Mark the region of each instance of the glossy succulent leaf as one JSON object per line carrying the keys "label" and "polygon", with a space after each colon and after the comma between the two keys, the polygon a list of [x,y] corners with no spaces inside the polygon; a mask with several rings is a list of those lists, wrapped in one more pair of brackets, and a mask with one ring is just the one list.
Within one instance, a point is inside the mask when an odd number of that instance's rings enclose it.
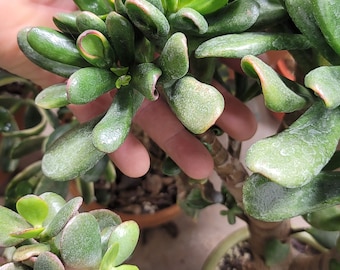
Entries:
{"label": "glossy succulent leaf", "polygon": [[169,15],[169,22],[171,26],[179,31],[187,32],[189,33],[193,33],[204,34],[208,29],[208,24],[206,20],[202,14],[195,10],[191,8],[182,8],[175,13]]}
{"label": "glossy succulent leaf", "polygon": [[22,246],[17,248],[13,254],[12,260],[18,262],[27,260],[32,257],[37,256],[42,253],[48,251],[49,251],[49,246],[45,244],[38,243],[34,243],[36,244],[24,245]]}
{"label": "glossy succulent leaf", "polygon": [[59,195],[53,192],[46,192],[38,196],[41,198],[47,203],[48,207],[48,214],[43,223],[43,226],[45,226],[49,224],[54,218],[55,216],[61,209],[66,203],[65,199]]}
{"label": "glossy succulent leaf", "polygon": [[26,229],[22,231],[18,231],[16,232],[11,234],[11,236],[24,239],[28,239],[35,238],[39,237],[39,236],[44,229],[43,227],[35,227],[37,228],[32,228]]}
{"label": "glossy succulent leaf", "polygon": [[2,206],[0,206],[0,219],[3,221],[5,220],[6,222],[0,222],[0,246],[3,247],[15,246],[16,245],[23,241],[23,239],[20,239],[15,237],[9,236],[13,233],[31,228],[31,225],[21,216],[17,213],[9,209]]}
{"label": "glossy succulent leaf", "polygon": [[336,64],[340,64],[340,58],[328,44],[318,25],[313,13],[313,1],[297,0],[285,0],[286,10],[296,26],[301,32],[320,53],[331,63]]}
{"label": "glossy succulent leaf", "polygon": [[108,246],[110,247],[114,245],[118,244],[119,249],[114,261],[112,262],[114,266],[118,266],[130,257],[136,246],[139,238],[139,233],[140,233],[138,224],[134,221],[130,220],[131,221],[126,221],[117,226],[112,233],[109,240]]}
{"label": "glossy succulent leaf", "polygon": [[209,1],[203,0],[179,0],[178,3],[178,9],[184,8],[191,8],[197,11],[203,15],[206,15],[214,12],[218,10],[224,6],[228,3],[228,0],[213,0]]}
{"label": "glossy succulent leaf", "polygon": [[[104,155],[104,153],[98,150],[92,143],[92,130],[98,120],[96,119],[77,126],[57,139],[49,149],[47,149],[42,160],[42,169],[45,175],[52,179],[60,181],[65,181],[70,180],[84,174],[87,171],[93,167]],[[83,162],[79,162],[80,159]]]}
{"label": "glossy succulent leaf", "polygon": [[295,188],[287,188],[282,186],[259,174],[253,174],[248,178],[243,187],[243,201],[246,213],[257,219],[269,222],[275,222],[301,215],[339,204],[340,200],[340,191],[339,172],[331,172],[327,173],[323,172],[316,176],[307,184],[303,186]]}
{"label": "glossy succulent leaf", "polygon": [[119,61],[122,66],[128,66],[132,64],[134,60],[135,42],[135,32],[132,23],[125,17],[114,11],[109,13],[105,21],[109,39],[111,43]]}
{"label": "glossy succulent leaf", "polygon": [[29,137],[31,136],[40,134],[44,129],[47,123],[48,119],[46,111],[42,109],[35,105],[34,101],[30,99],[26,99],[21,102],[20,106],[27,106],[26,109],[26,113],[27,115],[29,113],[29,109],[32,109],[31,113],[32,112],[34,116],[34,123],[26,128],[22,129],[17,129],[15,122],[12,122],[10,128],[11,129],[6,132],[1,133],[5,137],[17,137],[22,138]]}
{"label": "glossy succulent leaf", "polygon": [[73,104],[84,104],[89,102],[95,99],[105,93],[115,88],[116,84],[117,76],[110,71],[94,67],[86,67],[88,68],[83,68],[72,74],[68,81],[67,86],[67,93],[69,102]]}
{"label": "glossy succulent leaf", "polygon": [[333,109],[339,106],[340,104],[339,88],[338,87],[340,83],[340,66],[323,66],[315,69],[309,72],[305,77],[305,85],[313,90],[319,97],[323,99],[327,108]]}
{"label": "glossy succulent leaf", "polygon": [[30,179],[34,178],[38,178],[37,177],[41,171],[41,161],[36,161],[26,167],[20,172],[15,175],[8,184],[5,191],[5,198],[6,206],[10,207],[15,210],[15,205],[18,199],[22,196],[33,192],[33,188],[30,182]]}
{"label": "glossy succulent leaf", "polygon": [[75,269],[95,269],[99,267],[102,258],[99,226],[94,216],[88,213],[80,213],[71,219],[67,224],[64,229],[62,233],[61,242],[61,257],[66,266]]}
{"label": "glossy succulent leaf", "polygon": [[310,48],[310,44],[302,34],[284,34],[257,32],[244,32],[246,33],[234,34],[230,34],[216,37],[202,43],[195,51],[195,56],[199,58],[208,57],[242,58],[247,55],[258,55],[271,50],[293,50],[306,49]]}
{"label": "glossy succulent leaf", "polygon": [[39,107],[47,109],[58,108],[65,106],[69,104],[67,96],[67,90],[66,83],[62,83],[58,84],[55,84],[44,89],[36,96],[35,101],[35,102]]}
{"label": "glossy succulent leaf", "polygon": [[41,235],[43,237],[51,238],[55,236],[61,232],[61,231],[70,219],[76,214],[80,207],[83,201],[81,197],[76,197],[70,200],[62,206],[45,228],[45,229]]}
{"label": "glossy succulent leaf", "polygon": [[131,83],[131,87],[139,92],[148,99],[153,101],[159,98],[159,94],[156,88],[156,83],[157,85],[158,80],[162,73],[162,70],[154,64],[152,63],[143,63],[136,66],[136,67],[131,70],[131,77],[132,75]]}
{"label": "glossy succulent leaf", "polygon": [[53,60],[50,59],[35,51],[28,42],[27,39],[27,34],[30,30],[32,28],[24,28],[18,32],[18,44],[20,48],[28,59],[29,59],[34,63],[43,68],[47,70],[63,77],[67,78],[76,71],[80,69],[80,67],[72,65],[61,63],[57,61]]}
{"label": "glossy succulent leaf", "polygon": [[118,91],[113,100],[112,104],[108,110],[105,115],[98,123],[94,128],[92,134],[92,141],[94,146],[99,150],[106,153],[110,153],[118,149],[118,148],[125,140],[129,132],[132,121],[133,113],[133,92],[129,89],[122,88]]}
{"label": "glossy succulent leaf", "polygon": [[116,269],[114,263],[115,260],[117,256],[119,249],[119,244],[117,243],[115,243],[108,248],[103,257],[100,265],[99,270],[107,270]]}
{"label": "glossy succulent leaf", "polygon": [[54,253],[50,252],[42,252],[37,258],[34,264],[34,266],[33,270],[40,270],[44,269],[55,270],[65,270],[64,266],[60,259]]}
{"label": "glossy succulent leaf", "polygon": [[170,31],[170,26],[167,19],[163,13],[159,9],[149,2],[145,0],[126,0],[125,5],[127,13],[130,19],[134,24],[148,39],[156,41],[158,43],[163,43]]}
{"label": "glossy succulent leaf", "polygon": [[74,40],[70,38],[62,33],[50,28],[44,27],[32,27],[27,33],[27,40],[32,49],[41,55],[45,57],[54,61],[69,65],[83,67],[88,65],[81,56],[75,45]]}
{"label": "glossy succulent leaf", "polygon": [[291,112],[305,108],[312,102],[313,97],[306,88],[301,85],[279,76],[271,67],[255,56],[249,55],[242,59],[241,64],[242,69],[248,76],[260,79],[261,85],[266,107],[271,110],[277,112]]}
{"label": "glossy succulent leaf", "polygon": [[11,152],[11,158],[16,159],[20,158],[24,156],[33,152],[38,151],[42,149],[43,142],[44,142],[46,138],[43,136],[33,136],[24,139],[20,141],[20,143],[13,148]]}
{"label": "glossy succulent leaf", "polygon": [[305,220],[312,226],[318,229],[324,230],[327,231],[339,231],[340,229],[340,210],[339,206],[336,205],[313,212],[309,213],[304,216]]}
{"label": "glossy succulent leaf", "polygon": [[216,36],[231,33],[240,33],[245,31],[252,27],[257,20],[260,13],[260,7],[256,0],[237,0],[230,2],[227,6],[222,8],[216,12],[212,14],[205,16],[209,26],[207,32],[204,34],[207,36]]}
{"label": "glossy succulent leaf", "polygon": [[96,14],[97,15],[104,15],[108,13],[114,9],[114,1],[112,0],[95,0],[97,1],[89,0],[74,0],[75,4],[77,5],[80,10],[86,11],[90,11]]}
{"label": "glossy succulent leaf", "polygon": [[336,247],[336,243],[338,238],[339,238],[339,231],[328,231],[317,229],[313,227],[309,227],[311,228],[307,228],[306,231],[307,232],[311,235],[312,235],[315,240],[324,247],[328,249],[330,249]]}
{"label": "glossy succulent leaf", "polygon": [[84,59],[94,66],[100,68],[107,69],[111,67],[113,63],[115,57],[114,52],[109,42],[104,35],[100,32],[96,30],[86,30],[80,34],[77,40],[77,47],[80,53]]}
{"label": "glossy succulent leaf", "polygon": [[105,22],[102,19],[92,12],[88,11],[83,11],[76,15],[76,25],[80,33],[81,33],[87,30],[95,30],[100,32],[104,35],[107,36],[107,31]]}
{"label": "glossy succulent leaf", "polygon": [[177,11],[178,4],[179,0],[162,0],[162,5],[165,12],[167,14],[173,13]]}
{"label": "glossy succulent leaf", "polygon": [[[165,90],[169,105],[181,122],[192,132],[196,134],[199,134],[204,132],[213,125],[224,109],[224,99],[220,92],[210,85],[202,83],[192,77],[186,76],[177,81],[172,87]],[[206,102],[208,100],[211,102]]]}
{"label": "glossy succulent leaf", "polygon": [[278,0],[256,0],[259,6],[259,15],[255,23],[251,28],[252,30],[255,29],[263,29],[263,27],[275,25],[279,23],[288,16],[287,12],[282,1]]}
{"label": "glossy succulent leaf", "polygon": [[340,14],[340,1],[325,0],[327,1],[321,0],[312,0],[312,6],[313,14],[315,18],[320,29],[328,43],[333,49],[338,54],[340,54],[340,30],[339,26]]}
{"label": "glossy succulent leaf", "polygon": [[166,175],[171,176],[178,175],[181,171],[180,167],[169,157],[166,157],[163,162],[162,165],[162,172]]}
{"label": "glossy succulent leaf", "polygon": [[330,110],[326,109],[321,101],[316,103],[310,108],[296,121],[288,128],[277,135],[260,140],[253,144],[249,149],[246,156],[246,163],[251,171],[262,174],[273,181],[283,186],[292,188],[302,186],[313,180],[313,179],[322,169],[327,163],[335,152],[338,141],[340,137],[340,109]]}
{"label": "glossy succulent leaf", "polygon": [[167,41],[164,47],[158,60],[159,66],[162,71],[162,75],[161,79],[165,84],[170,83],[185,76],[189,69],[189,57],[188,52],[187,41],[186,37],[183,33],[177,32],[170,37]]}
{"label": "glossy succulent leaf", "polygon": [[58,27],[58,29],[65,33],[67,33],[74,36],[78,36],[80,33],[76,23],[76,17],[82,12],[80,11],[76,11],[72,12],[60,12],[53,16],[53,20],[54,24]]}
{"label": "glossy succulent leaf", "polygon": [[26,195],[18,200],[16,206],[18,213],[23,217],[31,224],[35,227],[41,227],[44,221],[48,214],[48,205],[43,199],[38,196],[34,195]]}
{"label": "glossy succulent leaf", "polygon": [[96,209],[98,210],[93,210],[88,213],[92,214],[95,217],[97,221],[101,231],[105,228],[107,227],[116,226],[122,223],[122,221],[119,215],[107,209]]}

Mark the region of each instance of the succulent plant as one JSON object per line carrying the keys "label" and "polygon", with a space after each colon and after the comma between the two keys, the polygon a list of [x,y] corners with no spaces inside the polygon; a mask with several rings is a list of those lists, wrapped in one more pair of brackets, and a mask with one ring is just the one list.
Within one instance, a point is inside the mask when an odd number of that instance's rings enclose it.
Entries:
{"label": "succulent plant", "polygon": [[58,194],[51,192],[47,192],[38,196],[31,194],[21,197],[16,204],[16,211],[0,206],[0,218],[7,221],[0,224],[0,246],[5,248],[4,256],[9,262],[0,267],[0,269],[49,269],[53,270],[66,269],[139,269],[134,265],[123,264],[133,252],[139,237],[139,228],[136,222],[132,221],[122,222],[119,216],[110,210],[102,209],[78,213],[79,209],[82,203],[82,197],[75,197],[67,202]]}

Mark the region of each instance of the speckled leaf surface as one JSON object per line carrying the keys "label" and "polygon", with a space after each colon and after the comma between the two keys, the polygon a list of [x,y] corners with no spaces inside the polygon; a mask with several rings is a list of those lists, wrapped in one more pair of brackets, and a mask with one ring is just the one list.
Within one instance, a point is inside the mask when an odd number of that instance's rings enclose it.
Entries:
{"label": "speckled leaf surface", "polygon": [[261,174],[283,186],[292,188],[301,186],[308,183],[315,176],[316,176],[327,163],[335,151],[340,135],[340,109],[330,110],[326,109],[322,102],[318,102],[303,114],[297,121],[284,131],[274,136],[263,139],[252,145],[248,151],[246,157],[246,163],[251,171]]}

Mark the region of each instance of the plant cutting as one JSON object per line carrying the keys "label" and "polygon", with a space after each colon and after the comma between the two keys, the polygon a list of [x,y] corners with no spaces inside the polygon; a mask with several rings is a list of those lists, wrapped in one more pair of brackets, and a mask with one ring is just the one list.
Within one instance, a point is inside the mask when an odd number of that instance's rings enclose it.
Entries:
{"label": "plant cutting", "polygon": [[0,269],[97,269],[139,269],[135,266],[122,264],[132,253],[137,243],[139,235],[139,226],[133,221],[122,222],[118,215],[108,210],[102,209],[80,214],[78,210],[82,203],[82,197],[76,197],[67,202],[59,195],[48,191],[38,196],[31,194],[21,197],[16,204],[16,212],[0,205],[0,215],[2,220],[7,220],[1,224],[0,246],[5,247],[3,255],[9,262],[0,267]]}
{"label": "plant cutting", "polygon": [[[252,256],[247,267],[251,269],[336,269],[339,265],[338,243],[322,243],[327,230],[337,235],[338,227],[329,228],[329,220],[338,220],[337,206],[339,202],[337,145],[340,137],[337,87],[339,74],[338,25],[336,20],[340,5],[331,1],[270,1],[262,0],[208,1],[148,1],[144,0],[98,1],[94,4],[78,0],[76,3],[80,11],[68,14],[58,14],[54,18],[58,31],[42,27],[32,27],[22,30],[18,36],[19,46],[28,58],[45,69],[67,78],[67,83],[54,85],[43,90],[35,99],[38,105],[48,109],[74,104],[85,104],[116,88],[112,104],[104,115],[76,127],[59,139],[46,151],[42,161],[43,173],[56,181],[65,181],[84,174],[108,153],[115,151],[124,142],[130,129],[133,117],[145,98],[151,101],[163,98],[183,125],[206,145],[214,159],[216,171],[223,181],[222,197],[218,196],[207,181],[201,181],[188,198],[187,204],[225,203],[228,208],[226,213],[232,222],[236,216],[247,222],[250,234],[249,240]],[[247,153],[245,163],[252,173],[248,174],[238,156],[240,144],[230,137],[230,147],[224,148],[216,138],[216,130],[211,128],[222,113],[225,105],[223,97],[217,89],[222,84],[244,102],[262,93],[267,109],[286,114],[282,127],[274,136],[255,142]],[[312,227],[305,230],[325,247],[318,255],[309,256],[296,249],[292,236],[296,231],[290,225],[290,218],[303,215]],[[296,62],[296,82],[283,77],[257,56],[272,50],[288,50]],[[225,63],[234,58],[239,58],[243,73],[236,74],[234,88],[230,88],[224,71],[232,72]],[[255,82],[249,85],[245,81]]]}

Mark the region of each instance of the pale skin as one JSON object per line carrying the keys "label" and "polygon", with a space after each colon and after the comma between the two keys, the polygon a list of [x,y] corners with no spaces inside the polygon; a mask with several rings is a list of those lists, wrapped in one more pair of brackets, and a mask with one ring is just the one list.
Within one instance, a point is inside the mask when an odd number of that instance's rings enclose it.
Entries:
{"label": "pale skin", "polygon": [[[54,27],[52,17],[55,13],[71,11],[76,8],[72,0],[12,0],[10,1],[0,1],[1,22],[0,27],[0,67],[13,73],[29,79],[41,86],[46,87],[55,83],[65,81],[65,78],[59,77],[41,69],[32,63],[22,54],[17,45],[16,36],[19,30],[28,26],[47,26]],[[150,136],[182,169],[189,176],[196,179],[201,179],[209,177],[213,170],[213,161],[208,151],[196,137],[189,133],[177,119],[163,100],[159,99],[155,102],[145,101],[134,118],[134,122],[142,127]],[[232,96],[216,82],[212,84],[224,95],[226,104],[224,112],[215,123],[232,137],[238,140],[246,140],[252,137],[256,130],[256,121],[249,109],[241,102]],[[137,177],[146,173],[150,165],[148,152],[133,135],[129,134],[126,140],[121,147],[109,155],[111,159],[120,170],[131,177]],[[112,97],[109,93],[89,104],[79,106],[71,105],[70,107],[80,122],[84,122],[105,111],[110,104]]]}

